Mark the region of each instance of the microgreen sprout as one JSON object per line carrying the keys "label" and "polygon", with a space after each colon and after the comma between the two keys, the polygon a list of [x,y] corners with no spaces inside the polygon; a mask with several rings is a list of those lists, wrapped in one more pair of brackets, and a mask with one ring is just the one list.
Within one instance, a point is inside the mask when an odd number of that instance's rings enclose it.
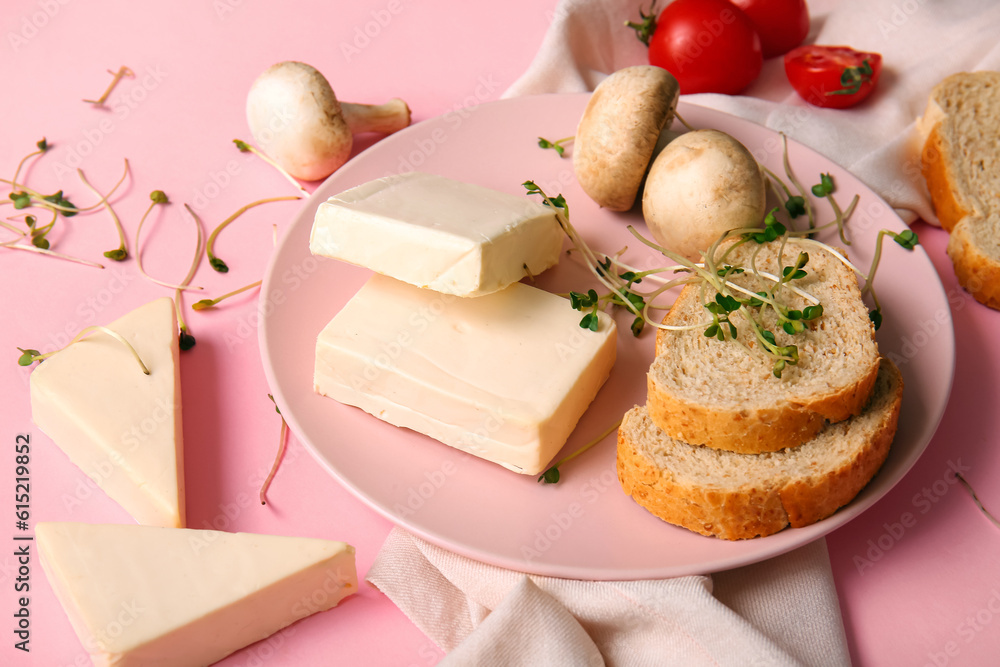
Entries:
{"label": "microgreen sprout", "polygon": [[[792,210],[797,211],[801,207],[807,217],[809,229],[813,229],[815,225],[814,213],[810,202],[805,196],[805,190],[792,169],[790,164],[788,152],[787,139],[785,134],[781,133],[783,152],[783,165],[786,176],[795,187],[798,193],[797,195],[792,195],[788,187],[783,184],[773,173],[768,170],[766,172],[771,178],[779,182],[788,196],[789,201],[793,201],[792,206]],[[800,211],[797,215],[791,216],[795,218],[802,214]],[[788,214],[793,215],[790,210]]]}
{"label": "microgreen sprout", "polygon": [[875,72],[866,58],[860,66],[852,67],[846,67],[841,74],[840,82],[841,88],[837,90],[825,92],[826,95],[853,95],[859,91],[863,83],[871,80],[874,73]]}
{"label": "microgreen sprout", "polygon": [[724,325],[728,328],[731,338],[735,339],[738,334],[737,328],[729,319],[729,315],[740,308],[740,302],[730,295],[723,295],[716,292],[715,301],[703,305],[711,313],[713,318],[712,323],[703,331],[706,337],[714,337],[721,341],[726,341]]}
{"label": "microgreen sprout", "polygon": [[[19,162],[12,180],[0,179],[1,182],[11,185],[11,191],[8,196],[16,211],[35,206],[46,208],[57,213],[61,213],[66,217],[71,217],[82,210],[88,210],[78,208],[64,196],[62,190],[50,195],[44,195],[30,188],[26,184],[20,183],[19,179],[22,169],[29,159],[47,152],[51,147],[44,137],[36,143],[36,150],[23,157]],[[42,243],[35,247],[47,249]]]}
{"label": "microgreen sprout", "polygon": [[815,197],[824,197],[833,193],[834,189],[833,181],[831,175],[828,173],[822,173],[820,176],[820,183],[812,186],[811,191]]}
{"label": "microgreen sprout", "polygon": [[134,78],[134,74],[132,70],[125,66],[121,66],[117,71],[106,70],[110,74],[114,77],[111,82],[100,98],[93,100],[84,99],[83,101],[94,105],[98,107],[104,106],[104,104],[121,79],[125,77]]}
{"label": "microgreen sprout", "polygon": [[[49,250],[49,242],[44,236],[51,227],[52,223],[38,228],[35,216],[25,215],[26,232],[10,224],[0,221],[0,226],[18,235],[15,239],[0,243],[0,247],[31,252],[97,268],[105,268],[101,264],[63,254]],[[27,237],[32,245],[22,245],[17,242]]]}
{"label": "microgreen sprout", "polygon": [[105,333],[125,346],[138,364],[144,375],[151,375],[150,371],[132,345],[120,334],[106,327],[99,325],[93,325],[82,329],[65,347],[42,354],[38,350],[17,348],[21,353],[18,359],[19,366],[28,366],[37,361],[43,361],[94,333],[99,332]]}
{"label": "microgreen sprout", "polygon": [[962,483],[972,498],[978,509],[998,528],[1000,528],[1000,523],[984,505],[969,482],[957,471],[954,476]]}
{"label": "microgreen sprout", "polygon": [[[23,167],[26,162],[33,157],[43,154],[50,148],[45,137],[44,137],[36,143],[37,150],[28,154],[21,159],[18,164],[11,182],[12,187],[16,189],[18,178]],[[31,198],[25,192],[12,192],[10,197],[14,202],[15,208],[23,208],[28,205],[24,200],[26,197],[29,203]],[[16,199],[15,194],[19,196]]]}
{"label": "microgreen sprout", "polygon": [[196,339],[189,331],[183,315],[182,300],[182,289],[188,286],[197,270],[203,253],[203,228],[202,221],[186,202],[184,206],[194,221],[197,233],[196,248],[192,263],[185,278],[175,289],[174,301],[175,311],[179,326],[179,346],[181,350],[188,350],[194,347],[196,343]]}
{"label": "microgreen sprout", "polygon": [[287,424],[278,407],[272,395],[268,393],[268,397],[274,404],[275,410],[281,418],[281,427],[279,437],[279,447],[275,458],[269,473],[263,483],[259,493],[259,498],[262,505],[266,505],[266,494],[269,487],[276,474],[287,448],[288,432]]}
{"label": "microgreen sprout", "polygon": [[[177,290],[201,290],[203,287],[187,284],[172,284],[150,276],[144,269],[142,255],[142,238],[141,233],[148,216],[157,205],[164,205],[170,203],[168,196],[161,190],[153,190],[149,196],[151,202],[141,217],[137,227],[135,240],[137,265],[141,275],[152,282],[165,287]],[[196,248],[196,255],[200,255],[200,225],[198,225],[199,238]]]}
{"label": "microgreen sprout", "polygon": [[[633,285],[641,282],[642,278],[640,273],[630,270],[616,275],[625,284],[619,284],[619,288],[601,296],[592,288],[586,294],[574,292],[568,294],[572,308],[586,313],[580,322],[580,327],[596,332],[599,327],[599,318],[597,311],[609,303],[615,306],[620,306],[641,314],[636,315],[630,328],[634,336],[638,337],[643,329],[645,321],[641,313],[646,304],[646,295],[631,290]],[[604,261],[597,264],[595,271],[613,281],[612,257],[605,257]]]}
{"label": "microgreen sprout", "polygon": [[759,244],[761,244],[774,241],[787,233],[787,229],[784,224],[778,221],[774,215],[778,208],[774,208],[765,215],[763,231],[758,232],[754,232],[749,235],[752,240]]}
{"label": "microgreen sprout", "polygon": [[561,477],[559,467],[584,453],[592,448],[617,429],[621,425],[621,420],[618,420],[598,436],[571,454],[561,459],[552,465],[538,478],[538,482],[546,484],[554,484],[559,482]]}
{"label": "microgreen sprout", "polygon": [[[606,256],[600,261],[570,222],[568,203],[562,195],[550,197],[532,180],[521,183],[529,195],[538,195],[542,197],[544,204],[553,208],[556,219],[574,247],[582,256],[592,274],[609,290],[609,294],[598,298],[599,302],[608,303],[625,307],[637,318],[642,318],[646,301],[644,297],[637,301],[630,287],[642,278],[642,274],[632,272],[620,275],[611,270],[612,260]],[[581,327],[596,331],[600,326],[594,303],[584,306],[594,309],[581,320]],[[635,334],[642,329],[641,323],[633,322],[632,329]]]}
{"label": "microgreen sprout", "polygon": [[648,46],[651,38],[656,29],[657,22],[656,21],[657,14],[656,9],[656,0],[652,0],[648,9],[645,13],[640,6],[639,13],[640,20],[638,22],[626,21],[625,26],[634,30],[637,38],[645,45]]}
{"label": "microgreen sprout", "polygon": [[18,365],[23,367],[32,365],[37,360],[43,356],[38,350],[32,349],[24,349],[19,347],[17,348],[21,353],[18,359]]}
{"label": "microgreen sprout", "polygon": [[885,236],[889,236],[904,249],[912,251],[919,243],[919,239],[916,233],[909,229],[904,230],[898,233],[883,229],[879,231],[876,240],[876,246],[872,261],[871,267],[867,275],[862,294],[871,293],[875,308],[870,312],[869,316],[876,331],[880,328],[882,321],[881,307],[874,288],[874,280],[881,256],[882,250],[882,243]]}
{"label": "microgreen sprout", "polygon": [[214,307],[219,303],[226,299],[244,292],[259,287],[263,282],[259,280],[213,299],[202,299],[191,305],[194,310],[202,310]]}
{"label": "microgreen sprout", "polygon": [[545,149],[552,149],[561,157],[565,157],[565,143],[572,142],[575,137],[572,136],[561,139],[555,141],[551,141],[541,137],[538,138],[538,147]]}
{"label": "microgreen sprout", "polygon": [[308,197],[309,193],[297,180],[276,162],[258,150],[250,144],[240,139],[234,139],[233,142],[239,151],[245,153],[249,152],[255,155],[274,168],[300,191],[304,195]]}
{"label": "microgreen sprout", "polygon": [[[103,194],[88,181],[82,170],[78,168],[77,173],[83,184],[91,190],[97,196],[108,212],[114,223],[119,237],[119,247],[109,251],[103,252],[104,256],[115,261],[122,261],[126,259],[128,255],[126,239],[123,226],[120,220],[108,200],[106,195]],[[127,158],[125,161],[125,172],[128,173],[129,167]]]}
{"label": "microgreen sprout", "polygon": [[50,208],[56,209],[65,217],[73,217],[81,210],[65,197],[61,189],[54,194],[43,196],[42,200],[50,205]]}
{"label": "microgreen sprout", "polygon": [[16,243],[17,239],[16,240],[0,243],[0,247],[3,247],[15,250],[29,251],[83,265],[101,269],[105,268],[102,264],[52,251],[47,248],[48,240],[42,239],[46,247],[34,245],[24,245]]}
{"label": "microgreen sprout", "polygon": [[805,202],[803,197],[796,195],[794,196],[789,196],[784,205],[786,211],[791,218],[794,219],[806,213]]}
{"label": "microgreen sprout", "polygon": [[284,196],[259,200],[246,205],[242,207],[222,222],[213,230],[208,239],[206,246],[206,252],[209,259],[210,266],[215,270],[221,273],[227,273],[229,269],[228,265],[214,254],[214,244],[220,232],[241,215],[249,209],[263,204],[272,202],[297,200],[302,198],[298,196]]}

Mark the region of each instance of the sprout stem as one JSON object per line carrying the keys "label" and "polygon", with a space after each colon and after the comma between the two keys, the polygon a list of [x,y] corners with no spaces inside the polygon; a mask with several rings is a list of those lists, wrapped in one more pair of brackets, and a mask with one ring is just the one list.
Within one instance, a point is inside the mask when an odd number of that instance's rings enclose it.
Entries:
{"label": "sprout stem", "polygon": [[118,333],[104,326],[98,325],[92,325],[83,329],[64,347],[44,354],[32,355],[32,361],[41,361],[50,357],[80,341],[91,334],[99,331],[105,333],[124,345],[130,352],[140,367],[143,373],[147,376],[151,374],[139,355],[132,345],[122,336]]}
{"label": "sprout stem", "polygon": [[955,476],[963,485],[969,493],[977,506],[980,510],[996,527],[1000,528],[1000,522],[988,511],[980,500],[972,487],[960,473],[956,472]]}
{"label": "sprout stem", "polygon": [[814,214],[810,200],[805,189],[796,177],[790,165],[787,147],[787,136],[781,132],[783,147],[783,164],[786,174],[791,182],[796,188],[801,198],[802,196],[808,219],[808,225],[810,229],[814,229],[815,223]]}
{"label": "sprout stem", "polygon": [[556,483],[558,480],[558,468],[564,464],[579,456],[592,448],[620,426],[623,420],[619,419],[598,436],[571,454],[559,460],[548,468],[538,480],[546,479],[547,483],[551,474],[550,471],[556,470]]}
{"label": "sprout stem", "polygon": [[[87,179],[82,170],[78,168],[77,171],[80,179],[94,194],[98,196],[113,220],[120,240],[120,245],[117,249],[105,252],[104,255],[110,259],[117,261],[123,261],[128,255],[126,239],[123,226],[120,220],[105,196],[98,191]],[[127,159],[125,160],[125,170],[128,171],[129,167]]]}
{"label": "sprout stem", "polygon": [[214,255],[214,243],[219,233],[232,222],[249,209],[266,203],[282,201],[297,200],[302,198],[298,196],[284,196],[259,200],[246,205],[242,207],[217,226],[209,236],[206,246],[206,251],[211,265],[215,270],[223,273],[228,272],[228,267],[225,263]]}
{"label": "sprout stem", "polygon": [[241,152],[249,152],[255,155],[274,168],[308,198],[310,193],[301,185],[302,184],[276,162],[247,142],[237,139],[233,139],[234,143]]}
{"label": "sprout stem", "polygon": [[266,505],[266,494],[276,474],[287,448],[288,434],[288,426],[282,415],[281,420],[281,427],[279,437],[279,447],[271,468],[261,487],[259,494],[259,498],[262,505]]}
{"label": "sprout stem", "polygon": [[[36,206],[59,212],[68,213],[78,213],[87,212],[100,207],[104,204],[99,202],[90,206],[81,208],[64,206],[56,203],[45,200],[43,195],[37,191],[22,184],[18,184],[6,179],[0,178],[0,183],[6,183],[28,194],[32,200],[32,206]],[[110,198],[124,179],[124,174],[114,188],[107,193],[107,198]]]}
{"label": "sprout stem", "polygon": [[112,81],[101,97],[97,100],[91,100],[85,99],[81,101],[93,104],[96,106],[104,106],[104,102],[107,100],[111,93],[123,77],[134,78],[134,73],[127,66],[121,66],[117,72],[107,70],[109,74],[113,75]]}
{"label": "sprout stem", "polygon": [[[191,286],[188,284],[173,284],[162,281],[151,276],[145,271],[142,261],[141,231],[149,214],[156,205],[160,203],[168,203],[164,194],[162,199],[151,196],[152,201],[142,216],[137,228],[135,241],[137,266],[144,277],[154,283],[171,289],[180,290],[202,290],[202,286]],[[200,250],[201,242],[199,238],[196,249],[196,254],[200,254]],[[154,191],[154,195],[158,193],[162,194],[161,191]],[[199,227],[199,236],[200,238],[200,225]]]}
{"label": "sprout stem", "polygon": [[679,113],[675,108],[674,113],[675,118],[689,131],[694,131],[697,129],[690,125]]}
{"label": "sprout stem", "polygon": [[45,144],[43,139],[41,143],[45,147],[41,147],[34,152],[28,154],[22,158],[18,164],[13,177],[10,183],[15,190],[18,190],[17,180],[21,170],[26,161],[33,157],[44,153],[48,148],[47,144]]}
{"label": "sprout stem", "polygon": [[34,246],[14,244],[16,240],[0,244],[0,246],[5,247],[10,249],[27,251],[49,256],[80,264],[97,268],[104,269],[105,267],[101,264],[78,258]]}
{"label": "sprout stem", "polygon": [[204,299],[194,303],[191,307],[195,310],[202,310],[213,307],[222,301],[226,299],[252,289],[258,287],[262,284],[262,280],[258,280],[214,299]]}
{"label": "sprout stem", "polygon": [[186,276],[175,291],[174,304],[180,332],[179,344],[183,350],[189,349],[195,345],[195,338],[190,334],[183,315],[183,306],[182,288],[186,288],[190,283],[199,265],[203,251],[203,226],[200,219],[187,203],[184,203],[185,208],[191,216],[195,224],[197,234],[195,252],[191,266]]}

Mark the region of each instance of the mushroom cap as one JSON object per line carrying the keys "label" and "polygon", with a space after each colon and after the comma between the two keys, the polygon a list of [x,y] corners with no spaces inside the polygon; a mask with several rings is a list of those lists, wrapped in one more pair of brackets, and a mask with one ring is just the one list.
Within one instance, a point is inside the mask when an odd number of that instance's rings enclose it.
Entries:
{"label": "mushroom cap", "polygon": [[580,120],[574,140],[573,157],[574,170],[578,181],[586,193],[603,208],[624,212],[632,207],[654,152],[661,129],[671,124],[679,93],[678,82],[667,70],[653,66],[634,66],[620,69],[603,80],[594,91]]}
{"label": "mushroom cap", "polygon": [[318,70],[305,63],[286,61],[275,64],[260,75],[252,85],[247,98],[247,121],[254,139],[264,153],[273,159],[294,177],[309,181],[323,179],[347,161],[353,145],[353,137],[343,117],[340,105],[329,83]]}
{"label": "mushroom cap", "polygon": [[766,186],[760,167],[749,151],[736,138],[716,130],[695,130],[683,134],[668,144],[651,164],[644,189],[642,207],[646,224],[657,243],[694,261],[701,261],[701,253],[724,233],[735,228],[760,226],[766,207]]}

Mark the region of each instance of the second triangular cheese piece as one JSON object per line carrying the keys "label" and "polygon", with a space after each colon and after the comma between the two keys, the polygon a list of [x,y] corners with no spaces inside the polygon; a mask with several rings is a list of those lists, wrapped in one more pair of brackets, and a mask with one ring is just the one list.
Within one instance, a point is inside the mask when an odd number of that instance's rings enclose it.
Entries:
{"label": "second triangular cheese piece", "polygon": [[109,495],[142,524],[171,527],[184,527],[184,483],[178,333],[172,299],[162,298],[142,306],[107,326],[127,340],[151,372],[145,375],[126,345],[100,330],[43,361],[31,374],[30,385],[33,422]]}
{"label": "second triangular cheese piece", "polygon": [[94,525],[78,523],[39,523],[35,529],[43,567],[76,632],[96,666],[208,665],[311,614],[331,608],[346,596],[358,591],[353,547],[341,541],[129,525]]}

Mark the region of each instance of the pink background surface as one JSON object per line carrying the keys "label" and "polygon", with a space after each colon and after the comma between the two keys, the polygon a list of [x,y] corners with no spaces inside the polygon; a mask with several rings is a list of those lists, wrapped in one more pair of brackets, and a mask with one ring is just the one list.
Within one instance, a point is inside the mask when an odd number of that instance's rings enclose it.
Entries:
{"label": "pink background surface", "polygon": [[[180,280],[188,268],[195,235],[179,204],[185,200],[198,210],[209,229],[246,202],[295,192],[271,167],[235,151],[232,138],[250,139],[243,113],[246,90],[258,73],[277,60],[302,59],[324,72],[343,101],[376,102],[398,95],[410,103],[416,121],[498,97],[528,66],[550,21],[555,0],[484,4],[394,0],[328,3],[177,2],[155,6],[51,1],[5,3],[0,76],[6,83],[0,153],[4,178],[43,135],[55,147],[23,175],[32,186],[47,193],[62,187],[79,206],[94,201],[73,172],[78,165],[99,188],[107,190],[121,175],[123,157],[131,160],[132,176],[114,202],[131,241],[152,189],[163,189],[174,203],[153,213],[144,229],[146,270],[165,280]],[[953,395],[939,430],[922,459],[884,500],[827,539],[852,655],[856,664],[992,665],[1000,650],[1000,532],[981,515],[963,488],[943,482],[958,467],[993,511],[1000,509],[997,396],[1000,373],[999,314],[977,304],[956,286],[941,231],[919,224],[920,235],[941,276],[952,307],[958,344]],[[258,351],[254,292],[215,310],[185,315],[199,345],[182,357],[189,526],[342,539],[357,546],[359,574],[363,577],[391,526],[336,483],[293,439],[264,508],[256,502],[257,490],[273,459],[280,424],[271,405]],[[168,291],[142,279],[133,259],[99,270],[0,248],[0,399],[0,499],[9,509],[6,541],[14,535],[13,444],[18,433],[32,437],[32,521],[130,522],[120,506],[86,485],[87,479],[31,422],[27,385],[29,370],[15,366],[16,346],[52,350],[85,326],[106,322]],[[225,660],[224,665],[322,665],[335,657],[346,664],[427,665],[443,655],[389,600],[367,586],[335,610],[314,616]],[[222,236],[218,248],[232,270],[221,276],[204,264],[194,280],[211,297],[261,278],[272,247],[272,224],[283,230],[302,202],[262,206],[245,215]],[[87,665],[85,654],[34,558],[31,573],[31,654],[14,651],[11,630],[3,631],[2,664]],[[118,243],[107,213],[98,212],[60,221],[50,240],[59,252],[95,259]],[[0,550],[0,613],[10,629],[16,572],[12,540]],[[99,96],[120,64],[137,73],[119,85],[102,111],[79,100]],[[905,512],[913,515],[908,527],[896,526]]]}

